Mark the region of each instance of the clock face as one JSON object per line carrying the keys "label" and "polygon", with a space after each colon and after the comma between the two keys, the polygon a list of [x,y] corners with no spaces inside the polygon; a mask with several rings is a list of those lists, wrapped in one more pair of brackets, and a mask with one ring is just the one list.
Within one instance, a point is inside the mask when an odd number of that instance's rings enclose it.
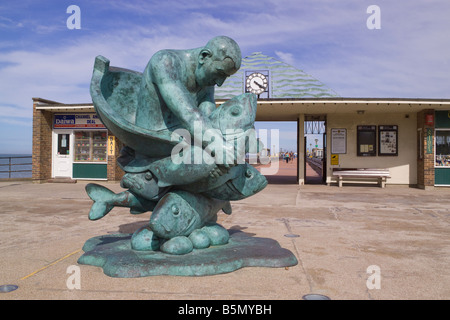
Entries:
{"label": "clock face", "polygon": [[253,73],[247,77],[246,84],[247,91],[258,95],[262,93],[267,89],[268,85],[268,81],[266,76],[261,73],[256,72],[258,73]]}

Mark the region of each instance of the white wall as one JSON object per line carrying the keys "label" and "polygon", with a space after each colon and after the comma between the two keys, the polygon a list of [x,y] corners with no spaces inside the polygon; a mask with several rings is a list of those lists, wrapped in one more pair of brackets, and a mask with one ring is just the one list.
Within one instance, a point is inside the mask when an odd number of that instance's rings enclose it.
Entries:
{"label": "white wall", "polygon": [[[332,167],[351,168],[390,168],[391,178],[387,180],[387,184],[404,184],[408,185],[417,183],[417,118],[416,113],[409,113],[407,119],[404,113],[366,113],[362,115],[350,113],[344,114],[327,114],[327,183],[337,181],[332,175]],[[384,156],[362,157],[357,157],[357,138],[356,134],[358,125],[398,125],[398,156]],[[330,166],[331,152],[331,128],[343,128],[347,129],[347,154],[339,154],[339,165]],[[378,130],[377,132],[377,155],[378,153]]]}

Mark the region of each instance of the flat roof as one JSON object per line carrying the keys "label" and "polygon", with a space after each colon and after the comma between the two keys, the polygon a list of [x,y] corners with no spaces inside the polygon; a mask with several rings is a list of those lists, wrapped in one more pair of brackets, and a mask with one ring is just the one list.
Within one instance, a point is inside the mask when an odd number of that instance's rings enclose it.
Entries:
{"label": "flat roof", "polygon": [[[446,110],[450,110],[450,99],[432,99],[374,98],[352,98],[332,97],[334,98],[268,99],[258,99],[258,106],[256,118],[257,121],[273,121],[296,120],[299,114],[311,114],[311,115],[344,113],[349,114],[361,112],[368,113],[415,113],[425,109]],[[37,110],[46,110],[52,112],[94,112],[94,108],[92,103],[66,104],[40,98],[33,98]],[[227,100],[215,100],[218,106]]]}

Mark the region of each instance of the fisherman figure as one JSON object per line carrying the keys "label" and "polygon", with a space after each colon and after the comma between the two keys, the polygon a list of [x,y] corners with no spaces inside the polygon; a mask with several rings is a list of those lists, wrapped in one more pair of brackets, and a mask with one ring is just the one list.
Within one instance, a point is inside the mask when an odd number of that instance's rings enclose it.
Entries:
{"label": "fisherman figure", "polygon": [[[139,90],[136,113],[136,126],[157,131],[167,130],[172,131],[181,128],[187,129],[190,134],[204,150],[210,142],[205,132],[213,128],[208,117],[216,108],[214,93],[215,85],[221,86],[227,78],[239,70],[241,63],[241,52],[237,43],[231,38],[224,36],[219,36],[212,39],[203,47],[185,50],[162,50],[154,54],[145,68]],[[216,165],[212,167],[210,172],[211,176],[216,177],[223,175],[237,160],[234,148],[223,141],[221,152],[212,152],[217,156],[223,157],[214,159]],[[148,198],[148,188],[138,188],[134,186],[149,186],[147,180],[142,179],[143,175],[127,173],[122,180],[122,186],[131,189],[134,193]],[[141,160],[147,158],[140,154],[139,150],[124,150],[125,156],[118,161],[124,171],[129,172],[127,165],[133,159],[140,159],[139,163],[143,167],[154,159]],[[179,171],[178,167],[169,166],[165,169],[175,168],[165,173],[168,179],[177,177],[174,171]],[[194,132],[194,124],[200,124],[201,132]],[[202,151],[195,150],[193,145],[192,153],[199,152],[204,155]],[[195,172],[195,179],[199,178],[198,172]],[[140,171],[134,168],[133,171]]]}

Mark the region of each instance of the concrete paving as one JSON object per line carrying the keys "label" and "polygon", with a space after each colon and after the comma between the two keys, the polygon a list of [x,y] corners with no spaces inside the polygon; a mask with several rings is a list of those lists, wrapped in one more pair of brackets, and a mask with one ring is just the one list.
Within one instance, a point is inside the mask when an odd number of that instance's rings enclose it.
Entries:
{"label": "concrete paving", "polygon": [[[226,228],[239,230],[253,236],[272,238],[295,254],[299,262],[298,266],[287,268],[244,268],[231,273],[201,277],[156,276],[144,278],[122,279],[108,277],[97,267],[76,264],[85,241],[94,236],[116,233],[131,233],[148,221],[150,214],[130,215],[126,208],[116,208],[100,221],[89,221],[87,216],[91,203],[84,190],[85,182],[73,184],[48,183],[42,184],[20,181],[2,181],[0,185],[0,285],[13,284],[20,286],[16,291],[0,294],[0,299],[173,299],[219,300],[238,299],[301,300],[304,295],[310,293],[322,294],[334,299],[450,299],[450,189],[423,190],[389,185],[384,189],[374,186],[346,186],[342,187],[318,185],[271,184],[260,193],[248,199],[233,202],[233,213],[229,216],[221,214],[219,220]],[[78,273],[81,289],[71,288],[72,278]],[[122,191],[118,183],[102,183],[117,192]]]}

